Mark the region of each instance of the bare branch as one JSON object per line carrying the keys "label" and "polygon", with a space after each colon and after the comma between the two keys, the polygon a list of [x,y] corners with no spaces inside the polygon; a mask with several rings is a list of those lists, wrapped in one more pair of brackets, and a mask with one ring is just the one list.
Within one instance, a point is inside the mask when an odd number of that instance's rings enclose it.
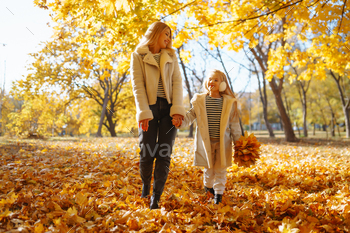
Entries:
{"label": "bare branch", "polygon": [[219,61],[219,59],[210,53],[210,51],[206,48],[198,41],[197,43],[212,57],[216,60]]}
{"label": "bare branch", "polygon": [[340,22],[337,34],[339,34],[339,33],[343,19],[344,15],[344,11],[346,4],[347,0],[344,0],[344,4],[342,9],[342,13]]}
{"label": "bare branch", "polygon": [[186,4],[178,9],[167,15],[160,18],[160,21],[169,16],[176,13],[176,12],[180,11],[190,5],[196,2],[196,0],[191,2],[187,4]]}
{"label": "bare branch", "polygon": [[[263,16],[267,16],[275,13],[283,9],[287,8],[291,6],[297,5],[299,3],[305,1],[303,0],[298,0],[297,2],[289,4],[290,5],[285,5],[275,10],[267,12],[268,13],[261,14],[256,16],[250,17],[243,19],[233,20],[229,21],[225,21],[217,22],[212,24],[204,25],[206,26],[192,27],[184,27],[187,29],[194,29],[205,28],[215,26],[221,24],[232,23],[237,22],[238,24],[241,23],[251,20],[263,17]],[[320,0],[316,1],[317,2]],[[310,7],[309,5],[308,7]]]}

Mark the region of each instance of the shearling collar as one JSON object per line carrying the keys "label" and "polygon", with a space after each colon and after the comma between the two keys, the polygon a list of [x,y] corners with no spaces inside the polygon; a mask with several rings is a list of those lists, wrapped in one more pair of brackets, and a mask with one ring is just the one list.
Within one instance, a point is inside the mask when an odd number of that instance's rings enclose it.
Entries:
{"label": "shearling collar", "polygon": [[173,54],[174,54],[171,49],[161,49],[160,54],[161,54],[160,61],[160,67],[158,65],[158,64],[155,59],[148,46],[142,46],[138,48],[137,47],[136,52],[141,55],[146,55],[142,57],[144,62],[155,66],[161,68],[162,69],[166,63],[172,63],[173,61]]}
{"label": "shearling collar", "polygon": [[[147,54],[152,52],[150,51],[148,46],[147,45],[143,45],[145,46],[138,47],[136,50],[137,53],[142,54]],[[162,54],[164,53],[168,53],[168,55],[172,56],[174,54],[172,50],[170,49],[161,49],[160,53]]]}

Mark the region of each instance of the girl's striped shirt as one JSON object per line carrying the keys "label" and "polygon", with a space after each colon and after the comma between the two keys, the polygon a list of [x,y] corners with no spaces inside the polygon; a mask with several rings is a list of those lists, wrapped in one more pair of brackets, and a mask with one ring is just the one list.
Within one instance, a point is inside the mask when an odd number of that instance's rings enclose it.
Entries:
{"label": "girl's striped shirt", "polygon": [[[162,79],[161,74],[159,80],[158,84],[157,97],[161,97],[166,99],[166,97],[162,81]],[[160,53],[156,53],[158,54],[153,54],[154,57],[158,64],[159,69],[160,67]]]}
{"label": "girl's striped shirt", "polygon": [[209,134],[211,138],[220,138],[220,122],[222,109],[223,103],[223,98],[213,98],[208,95],[206,97],[206,107],[208,122],[209,130]]}

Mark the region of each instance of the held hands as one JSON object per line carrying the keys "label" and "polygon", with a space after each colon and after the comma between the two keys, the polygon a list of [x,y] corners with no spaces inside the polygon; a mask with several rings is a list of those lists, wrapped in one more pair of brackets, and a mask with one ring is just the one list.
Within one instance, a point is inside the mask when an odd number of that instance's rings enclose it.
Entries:
{"label": "held hands", "polygon": [[179,127],[182,125],[182,120],[183,122],[184,118],[183,116],[178,114],[175,114],[171,117],[173,118],[172,121],[173,125],[178,128]]}
{"label": "held hands", "polygon": [[[180,127],[182,124],[182,120],[183,122],[184,118],[182,115],[176,114],[172,116],[172,122],[175,127]],[[149,124],[149,120],[151,119],[145,119],[140,121],[139,122],[139,128],[140,128],[144,131],[148,131]]]}

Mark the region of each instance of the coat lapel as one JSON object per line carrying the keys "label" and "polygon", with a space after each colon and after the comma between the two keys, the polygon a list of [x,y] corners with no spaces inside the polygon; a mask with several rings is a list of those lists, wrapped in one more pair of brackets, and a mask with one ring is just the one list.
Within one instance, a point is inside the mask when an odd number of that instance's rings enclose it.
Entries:
{"label": "coat lapel", "polygon": [[148,47],[149,46],[143,46],[139,48],[138,47],[137,52],[140,54],[146,54],[143,59],[144,62],[157,67],[161,70],[163,76],[163,74],[166,63],[172,63],[173,61],[173,59],[169,56],[169,52],[170,53],[168,49],[163,49],[159,52],[161,53],[160,60],[160,68],[158,65],[158,64],[153,55],[150,51]]}
{"label": "coat lapel", "polygon": [[158,64],[154,57],[152,53],[149,52],[143,59],[144,63],[145,63],[158,67]]}
{"label": "coat lapel", "polygon": [[173,61],[173,60],[169,55],[168,51],[166,49],[162,49],[161,51],[160,62],[160,67],[163,72],[164,70],[166,62],[167,63],[172,63]]}

